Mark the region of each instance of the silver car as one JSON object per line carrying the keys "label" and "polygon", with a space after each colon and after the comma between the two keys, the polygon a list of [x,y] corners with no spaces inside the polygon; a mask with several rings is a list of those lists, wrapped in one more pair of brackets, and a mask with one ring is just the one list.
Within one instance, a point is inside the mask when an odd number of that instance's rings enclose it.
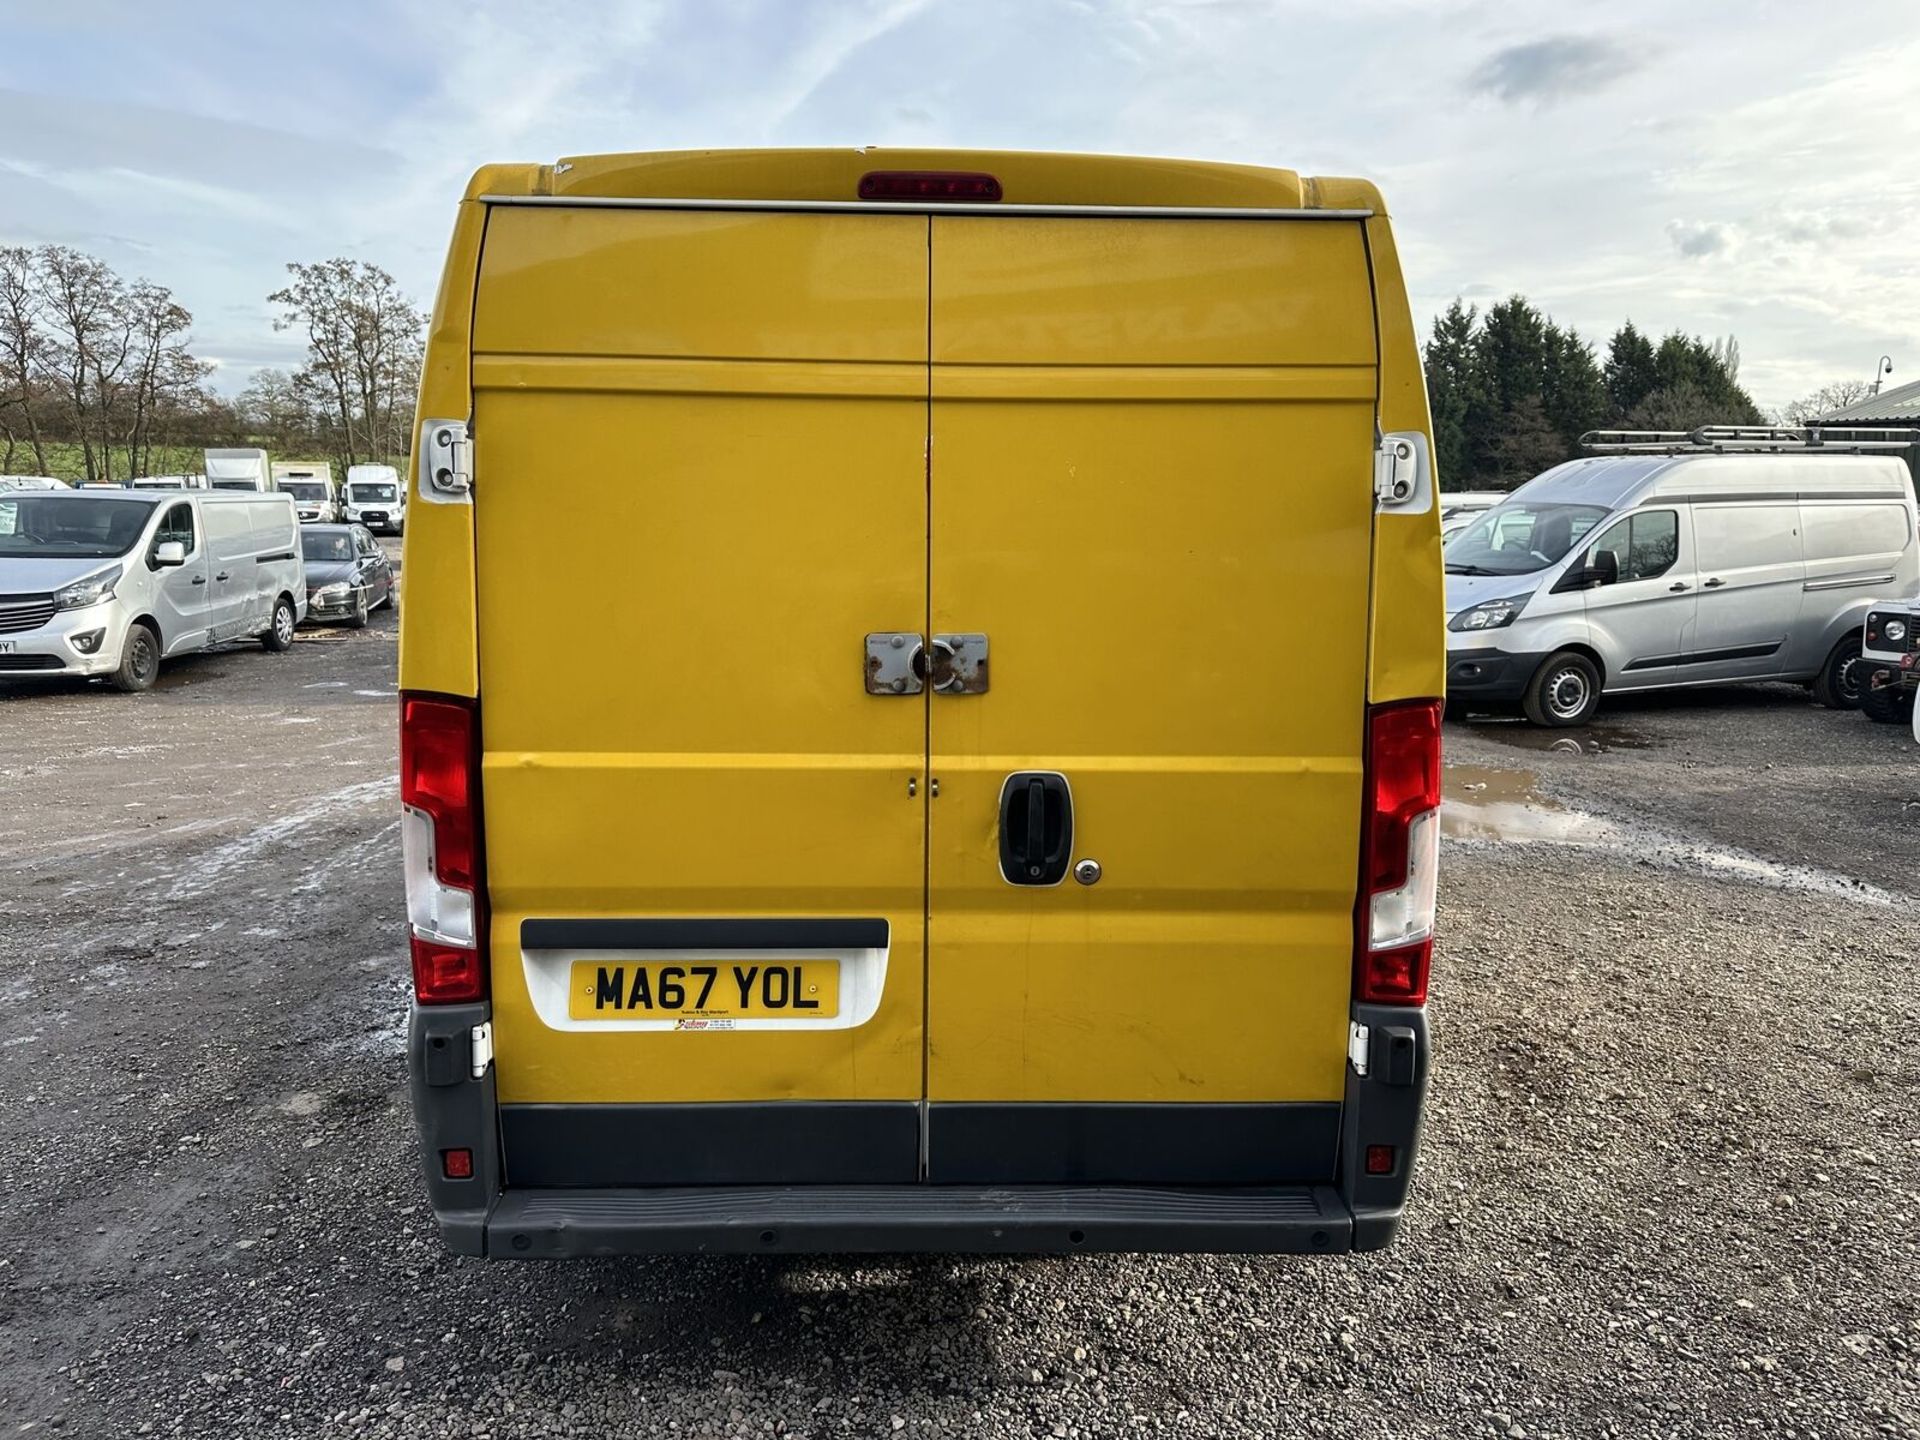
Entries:
{"label": "silver car", "polygon": [[1448,706],[1452,713],[1518,706],[1538,725],[1566,726],[1588,720],[1603,693],[1753,681],[1807,682],[1823,705],[1858,704],[1861,624],[1873,596],[1910,589],[1920,577],[1912,480],[1903,461],[1887,453],[1822,453],[1808,448],[1761,454],[1678,446],[1665,453],[1612,453],[1562,464],[1525,484],[1447,543]]}

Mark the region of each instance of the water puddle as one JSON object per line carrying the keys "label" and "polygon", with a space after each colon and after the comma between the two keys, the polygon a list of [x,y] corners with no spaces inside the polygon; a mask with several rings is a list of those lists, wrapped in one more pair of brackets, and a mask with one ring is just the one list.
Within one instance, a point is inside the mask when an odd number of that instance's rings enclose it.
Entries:
{"label": "water puddle", "polygon": [[1602,817],[1566,805],[1540,792],[1535,772],[1469,765],[1452,765],[1445,770],[1441,821],[1443,837],[1452,842],[1470,844],[1554,844],[1627,856],[1641,862],[1738,879],[1776,889],[1837,897],[1877,906],[1898,907],[1907,903],[1903,897],[1840,874],[1811,867],[1783,865],[1749,853],[1691,840],[1643,826]]}
{"label": "water puddle", "polygon": [[1472,735],[1507,746],[1528,751],[1588,755],[1659,748],[1656,742],[1644,734],[1616,724],[1604,723],[1566,729],[1548,729],[1534,726],[1524,721],[1475,721],[1471,725]]}

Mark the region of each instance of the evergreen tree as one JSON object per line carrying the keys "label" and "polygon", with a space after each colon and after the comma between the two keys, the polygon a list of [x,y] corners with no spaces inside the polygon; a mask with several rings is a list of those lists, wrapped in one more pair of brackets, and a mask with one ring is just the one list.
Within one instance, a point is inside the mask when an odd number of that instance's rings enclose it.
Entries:
{"label": "evergreen tree", "polygon": [[1653,344],[1628,320],[1611,338],[1604,374],[1604,381],[1614,420],[1618,421],[1636,408],[1659,385]]}
{"label": "evergreen tree", "polygon": [[1474,345],[1477,310],[1456,299],[1444,314],[1435,318],[1432,335],[1425,348],[1425,371],[1432,418],[1436,469],[1442,487],[1466,488],[1473,476],[1468,439],[1468,417],[1484,406]]}

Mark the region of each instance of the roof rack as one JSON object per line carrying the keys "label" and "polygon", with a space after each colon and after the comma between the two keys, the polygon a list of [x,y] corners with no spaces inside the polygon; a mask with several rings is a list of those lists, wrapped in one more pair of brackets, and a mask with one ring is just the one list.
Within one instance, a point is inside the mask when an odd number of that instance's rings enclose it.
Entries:
{"label": "roof rack", "polygon": [[1920,429],[1873,426],[1851,427],[1842,425],[1798,427],[1725,425],[1700,427],[1691,431],[1640,431],[1607,429],[1585,432],[1580,438],[1580,447],[1593,454],[1785,453],[1802,454],[1814,451],[1837,453],[1897,452],[1920,442]]}

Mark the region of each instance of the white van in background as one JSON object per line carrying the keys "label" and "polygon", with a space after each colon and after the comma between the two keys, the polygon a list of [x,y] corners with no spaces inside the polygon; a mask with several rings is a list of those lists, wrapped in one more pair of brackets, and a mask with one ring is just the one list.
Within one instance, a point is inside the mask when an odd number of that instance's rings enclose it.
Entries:
{"label": "white van in background", "polygon": [[327,462],[277,462],[272,465],[273,487],[294,497],[299,520],[303,523],[338,523],[341,512],[341,499]]}
{"label": "white van in background", "polygon": [[137,477],[127,481],[127,488],[142,490],[175,490],[208,488],[205,476],[201,474],[174,474]]}
{"label": "white van in background", "polygon": [[204,453],[204,472],[210,488],[220,490],[244,490],[259,493],[273,490],[272,475],[267,452],[257,448],[208,449]]}
{"label": "white van in background", "polygon": [[26,490],[40,491],[63,490],[69,488],[68,482],[50,476],[0,475],[0,492]]}
{"label": "white van in background", "polygon": [[373,531],[400,534],[404,531],[407,496],[395,468],[388,465],[368,464],[351,466],[347,473],[345,518],[347,522],[361,524]]}
{"label": "white van in background", "polygon": [[156,680],[162,659],[235,639],[259,638],[270,651],[286,651],[306,608],[305,572],[292,500],[283,496],[127,490],[44,493],[23,491],[0,494],[0,678],[26,674],[105,676],[121,691],[146,691]]}
{"label": "white van in background", "polygon": [[1920,577],[1913,483],[1903,459],[1874,450],[1901,448],[1907,439],[1824,444],[1816,431],[1716,428],[1686,434],[1598,432],[1586,439],[1600,454],[1559,465],[1530,481],[1446,543],[1447,704],[1451,713],[1518,705],[1537,725],[1570,726],[1590,719],[1602,693],[1754,681],[1807,683],[1820,704],[1846,708],[1860,703],[1862,623],[1874,596],[1912,591]]}

